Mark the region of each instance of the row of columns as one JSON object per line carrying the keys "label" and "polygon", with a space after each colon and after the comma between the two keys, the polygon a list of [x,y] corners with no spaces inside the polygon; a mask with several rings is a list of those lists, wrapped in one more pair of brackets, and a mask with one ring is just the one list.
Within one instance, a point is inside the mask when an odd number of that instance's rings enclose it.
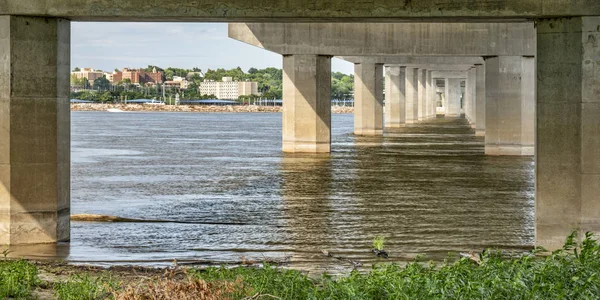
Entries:
{"label": "row of columns", "polygon": [[[532,57],[510,56],[487,57],[484,66],[475,66],[475,94],[470,88],[469,118],[479,133],[485,130],[486,154],[501,154],[503,150],[515,154],[529,153],[533,147],[532,122],[536,122],[536,242],[547,247],[560,246],[564,237],[573,229],[600,231],[600,158],[600,100],[599,39],[600,17],[574,17],[542,20],[537,21],[537,63]],[[70,137],[69,100],[70,25],[68,20],[42,17],[0,16],[0,100],[0,244],[52,243],[69,240],[70,190]],[[329,152],[331,139],[330,82],[331,57],[318,55],[289,55],[284,57],[283,150],[287,152]],[[356,67],[357,132],[379,134],[382,129],[382,64],[361,64]],[[404,123],[419,121],[419,69],[401,68],[389,71],[390,93],[390,124],[401,124],[404,109]],[[448,114],[458,114],[459,109],[453,103],[459,81],[448,79]],[[429,80],[426,73],[421,70],[421,78]]]}

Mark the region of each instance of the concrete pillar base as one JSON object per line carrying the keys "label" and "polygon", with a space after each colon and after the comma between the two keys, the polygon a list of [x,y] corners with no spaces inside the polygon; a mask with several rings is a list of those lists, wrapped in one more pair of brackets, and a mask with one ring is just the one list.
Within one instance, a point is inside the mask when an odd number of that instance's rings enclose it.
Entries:
{"label": "concrete pillar base", "polygon": [[485,154],[492,156],[534,156],[535,152],[534,146],[507,145],[485,145]]}
{"label": "concrete pillar base", "polygon": [[0,16],[0,65],[0,244],[16,245],[53,243],[70,240],[70,123],[69,92],[70,46],[70,22],[64,19],[11,16]]}
{"label": "concrete pillar base", "polygon": [[390,67],[386,67],[385,70],[386,74],[385,79],[386,98],[385,105],[385,117],[384,119],[386,128],[396,128],[404,125],[406,112],[405,111],[405,67],[397,67],[394,66]]}
{"label": "concrete pillar base", "polygon": [[510,56],[486,57],[486,92],[485,137],[486,155],[533,155],[534,135],[535,102],[534,93],[534,78],[535,71],[534,58],[530,57]]}
{"label": "concrete pillar base", "polygon": [[283,59],[283,96],[282,133],[282,151],[290,153],[300,152],[309,153],[325,153],[330,152],[331,129],[331,106],[330,102],[331,84],[331,60],[329,56],[307,55],[286,55]]}
{"label": "concrete pillar base", "polygon": [[589,231],[596,234],[600,233],[600,125],[598,117],[600,113],[600,77],[597,63],[600,59],[600,52],[596,41],[600,40],[600,17],[575,17],[571,18],[557,18],[540,20],[537,24],[537,104],[536,151],[536,244],[551,250],[558,249],[563,245],[565,237],[574,230],[582,233]]}
{"label": "concrete pillar base", "polygon": [[354,122],[354,133],[357,135],[383,135],[383,64],[365,63],[359,63],[355,65],[355,99]]}

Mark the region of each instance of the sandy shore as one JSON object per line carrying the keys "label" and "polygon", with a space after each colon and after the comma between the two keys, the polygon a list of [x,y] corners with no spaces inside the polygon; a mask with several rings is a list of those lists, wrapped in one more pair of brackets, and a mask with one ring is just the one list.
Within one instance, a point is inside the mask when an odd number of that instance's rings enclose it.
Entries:
{"label": "sandy shore", "polygon": [[[136,111],[159,112],[215,112],[219,113],[236,112],[246,113],[249,112],[281,112],[283,107],[275,106],[276,107],[268,106],[243,105],[235,106],[210,106],[188,105],[180,105],[176,106],[172,105],[156,105],[134,104],[91,104],[84,103],[80,104],[71,104],[71,111],[106,111],[110,109],[124,111]],[[332,113],[353,113],[353,107],[332,106]]]}

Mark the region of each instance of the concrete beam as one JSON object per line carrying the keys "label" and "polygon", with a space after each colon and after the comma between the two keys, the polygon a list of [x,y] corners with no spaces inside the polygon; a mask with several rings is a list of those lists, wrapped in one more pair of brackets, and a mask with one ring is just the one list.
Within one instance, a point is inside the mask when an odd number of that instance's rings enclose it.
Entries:
{"label": "concrete beam", "polygon": [[156,1],[128,0],[3,0],[0,3],[0,14],[61,17],[84,21],[175,21],[266,22],[270,21],[287,22],[374,22],[378,21],[393,22],[406,20],[421,21],[425,19],[461,21],[507,20],[518,20],[562,16],[581,16],[600,15],[600,2],[593,0],[579,0],[575,2],[571,0],[475,0],[471,1],[457,0],[430,0],[408,1],[384,0],[373,1],[307,0],[263,0],[259,1],[249,0],[199,0],[195,1],[183,0]]}
{"label": "concrete beam", "polygon": [[467,70],[463,71],[438,71],[436,70],[432,72],[432,77],[435,78],[453,78],[466,79],[468,74]]}
{"label": "concrete beam", "polygon": [[455,56],[439,56],[441,57],[434,56],[374,56],[335,56],[337,58],[354,63],[366,62],[375,63],[380,63],[388,65],[412,66],[427,65],[460,65],[471,66],[477,64],[483,64],[484,62],[483,58],[477,56],[473,57]]}
{"label": "concrete beam", "polygon": [[379,23],[298,23],[294,24],[278,23],[229,23],[229,37],[280,54],[313,54],[347,56],[387,56],[391,55],[406,56],[462,56],[466,57],[502,55],[535,55],[535,29],[533,23]]}

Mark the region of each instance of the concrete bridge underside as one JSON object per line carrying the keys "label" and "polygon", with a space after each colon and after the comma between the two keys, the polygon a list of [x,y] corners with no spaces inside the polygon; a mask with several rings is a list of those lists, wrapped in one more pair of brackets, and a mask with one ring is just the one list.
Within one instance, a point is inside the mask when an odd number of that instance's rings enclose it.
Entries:
{"label": "concrete bridge underside", "polygon": [[[528,135],[526,122],[531,105],[535,106],[536,204],[536,244],[555,249],[572,229],[600,232],[600,49],[600,2],[593,0],[559,0],[433,1],[399,1],[383,0],[374,2],[330,0],[199,1],[83,0],[0,0],[0,244],[52,243],[69,240],[70,188],[70,124],[69,101],[70,20],[99,21],[155,21],[312,22],[321,21],[344,22],[383,22],[387,24],[336,24],[342,27],[335,31],[335,24],[299,24],[300,32],[312,32],[311,40],[293,37],[294,26],[270,24],[285,28],[283,38],[276,34],[280,29],[268,29],[268,24],[252,24],[254,38],[262,27],[272,40],[262,40],[261,47],[284,54],[285,105],[284,140],[287,133],[288,149],[295,151],[329,152],[330,116],[326,108],[330,87],[328,83],[331,56],[412,56],[483,57],[484,61],[468,69],[464,78],[448,78],[446,87],[458,90],[456,80],[466,80],[465,94],[471,97],[466,112],[478,131],[480,110],[484,107],[486,144],[489,136],[501,146],[506,141],[524,143],[523,137]],[[366,61],[355,64],[360,121],[355,124],[360,134],[379,134],[383,130],[382,103],[383,70],[389,74],[388,95],[404,96],[405,123],[431,117],[431,92],[435,69],[416,66],[384,66],[388,62]],[[398,21],[422,22],[442,20],[472,22],[457,24],[389,24]],[[517,122],[519,130],[504,130],[503,126],[493,127],[501,122]],[[395,33],[404,33],[407,39],[387,39]],[[368,26],[382,30],[383,34],[369,32]],[[484,105],[477,105],[480,98],[485,100]],[[233,26],[239,30],[248,24]],[[533,97],[533,104],[523,100]],[[496,24],[485,24],[494,19]]]}

